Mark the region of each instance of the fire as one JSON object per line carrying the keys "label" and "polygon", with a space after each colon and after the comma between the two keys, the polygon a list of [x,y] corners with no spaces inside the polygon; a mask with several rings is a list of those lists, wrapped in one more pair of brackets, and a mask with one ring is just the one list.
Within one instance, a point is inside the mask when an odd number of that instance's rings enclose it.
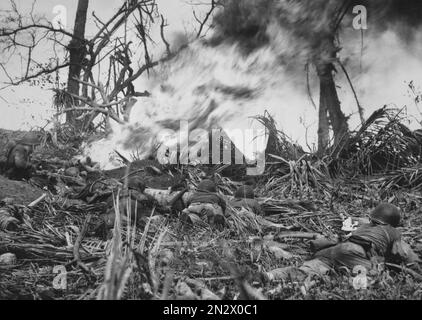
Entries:
{"label": "fire", "polygon": [[[98,142],[88,148],[86,153],[106,167],[110,167],[109,154],[115,149],[128,156],[137,152],[140,158],[148,156],[156,141],[155,137],[165,129],[177,129],[180,121],[187,121],[191,130],[199,128],[206,130],[221,128],[227,131],[253,129],[262,132],[263,126],[249,118],[267,111],[284,110],[289,117],[299,118],[301,110],[290,109],[290,105],[297,105],[304,94],[298,91],[278,60],[278,56],[272,47],[265,47],[249,55],[244,55],[237,44],[223,44],[216,47],[197,41],[181,51],[175,58],[159,66],[153,73],[151,78],[141,82],[136,86],[143,88],[148,87],[151,97],[139,100],[133,108],[129,123],[124,125],[113,124],[113,134],[106,140]],[[248,157],[253,159],[255,152],[262,152],[265,147],[255,150],[246,147],[242,151]],[[251,145],[254,139],[261,139],[260,146],[266,138],[258,135],[245,142],[245,146]]]}
{"label": "fire", "polygon": [[[137,80],[135,87],[141,90],[147,89],[151,93],[151,97],[139,99],[132,110],[129,121],[126,125],[112,124],[113,132],[108,138],[86,147],[84,153],[99,162],[104,169],[119,166],[113,150],[117,150],[127,158],[145,158],[151,154],[158,142],[157,138],[170,129],[178,133],[180,121],[188,121],[190,130],[222,128],[228,131],[236,129],[244,130],[251,128],[263,131],[261,125],[250,118],[267,110],[275,117],[280,129],[295,142],[305,147],[315,147],[318,114],[309,99],[304,68],[309,53],[306,46],[301,46],[285,28],[273,23],[267,27],[269,43],[247,54],[238,43],[226,42],[216,45],[203,40],[197,40],[178,52],[177,56],[153,69],[149,77]],[[399,106],[408,105],[410,114],[418,114],[413,101],[405,95],[407,90],[405,82],[413,80],[417,84],[422,83],[420,71],[422,66],[414,53],[421,50],[420,44],[414,44],[412,48],[407,48],[401,44],[397,34],[387,29],[381,36],[373,34],[365,38],[364,46],[360,48],[361,34],[350,28],[343,31],[345,45],[340,53],[342,60],[349,72],[361,103],[367,115],[384,104],[395,103]],[[339,72],[336,81],[343,112],[350,116],[349,125],[352,129],[359,125],[356,102],[344,75]],[[264,151],[266,137],[261,137],[260,148],[252,147],[251,141],[245,141],[245,148],[238,146],[249,159]],[[318,102],[318,80],[312,68],[309,76],[311,93],[314,101]],[[176,141],[175,135],[170,135]]]}

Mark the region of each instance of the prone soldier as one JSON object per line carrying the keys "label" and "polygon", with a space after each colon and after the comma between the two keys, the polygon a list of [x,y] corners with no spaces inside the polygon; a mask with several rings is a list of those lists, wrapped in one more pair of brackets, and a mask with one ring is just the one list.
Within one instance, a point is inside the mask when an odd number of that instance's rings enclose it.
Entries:
{"label": "prone soldier", "polygon": [[234,195],[234,199],[230,201],[230,204],[233,208],[238,209],[244,208],[250,210],[256,214],[258,214],[262,215],[263,213],[261,206],[255,198],[254,190],[253,190],[252,186],[248,185],[243,185],[237,189]]}
{"label": "prone soldier", "polygon": [[6,156],[6,176],[12,179],[28,179],[30,176],[33,168],[31,160],[31,156],[36,146],[41,143],[39,135],[35,133],[31,133],[22,139],[12,143],[9,145]]}

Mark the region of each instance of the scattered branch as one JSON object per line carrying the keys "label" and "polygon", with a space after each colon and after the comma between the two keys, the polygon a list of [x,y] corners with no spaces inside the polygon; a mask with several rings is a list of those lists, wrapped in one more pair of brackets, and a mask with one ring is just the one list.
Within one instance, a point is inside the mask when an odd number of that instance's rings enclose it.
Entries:
{"label": "scattered branch", "polygon": [[160,34],[162,39],[166,47],[166,52],[169,57],[171,54],[170,46],[166,39],[165,40],[164,33],[164,27],[168,26],[165,22],[163,15],[161,13],[161,17]]}
{"label": "scattered branch", "polygon": [[314,100],[313,99],[311,92],[309,74],[309,61],[305,66],[306,76],[307,86],[307,90],[308,96],[315,110],[317,110],[318,109]]}
{"label": "scattered branch", "polygon": [[195,11],[193,9],[193,14],[196,21],[200,24],[199,29],[197,33],[196,38],[198,38],[200,37],[204,27],[209,19],[214,10],[217,6],[217,4],[218,4],[216,0],[211,0],[211,5],[210,9],[206,14],[203,20],[201,21],[196,15]]}
{"label": "scattered branch", "polygon": [[361,121],[361,125],[365,123],[364,112],[362,107],[358,99],[357,94],[355,90],[351,80],[346,69],[339,59],[338,58],[338,62],[347,79],[352,91],[354,95],[355,100],[357,104],[358,110],[360,117]]}
{"label": "scattered branch", "polygon": [[[21,76],[15,78],[7,69],[6,64],[0,62],[0,68],[9,80],[4,88],[56,72],[63,68],[70,67],[81,68],[82,72],[76,81],[82,85],[82,92],[64,92],[62,96],[67,95],[70,99],[66,99],[71,104],[61,105],[60,113],[67,111],[80,111],[74,114],[76,118],[92,122],[96,115],[102,114],[120,123],[125,122],[121,118],[119,107],[123,108],[132,97],[148,97],[150,93],[135,90],[133,81],[151,68],[157,65],[159,61],[151,61],[148,46],[153,42],[149,35],[150,27],[156,16],[161,16],[161,37],[166,46],[168,56],[170,52],[170,46],[164,36],[165,18],[156,11],[155,0],[125,1],[112,17],[105,22],[92,11],[92,15],[98,28],[97,33],[89,39],[83,39],[63,29],[54,28],[52,24],[43,18],[35,18],[33,14],[34,4],[28,18],[19,12],[16,4],[11,0],[12,9],[8,15],[13,15],[10,21],[14,24],[0,29],[0,41],[3,45],[2,49],[8,51],[11,57],[19,55],[19,50],[25,50],[23,65],[25,66]],[[74,49],[74,45],[83,46],[84,50],[83,58],[77,61],[69,61],[69,57],[64,57],[64,61],[59,60],[57,54],[53,64],[42,65],[33,59],[36,55],[35,48],[39,46],[41,40],[54,40],[54,45],[58,44],[68,51]],[[127,42],[127,25],[131,17],[135,19],[133,28],[128,30],[134,30],[141,39],[144,52],[145,63],[135,68],[132,65],[131,41]],[[98,81],[94,82],[94,68],[97,68],[96,72],[100,73],[100,64],[108,58],[110,63],[108,76],[105,87]],[[25,43],[19,37],[23,34],[28,35],[28,39]],[[101,96],[101,102],[95,101],[96,92]],[[124,25],[125,29],[124,37],[118,33]],[[71,41],[69,45],[64,44],[63,37]],[[75,106],[79,100],[83,105]],[[91,88],[91,93],[89,98],[88,88]],[[67,81],[75,81],[73,77]],[[85,118],[84,113],[91,118]],[[40,30],[44,34],[39,34]]]}

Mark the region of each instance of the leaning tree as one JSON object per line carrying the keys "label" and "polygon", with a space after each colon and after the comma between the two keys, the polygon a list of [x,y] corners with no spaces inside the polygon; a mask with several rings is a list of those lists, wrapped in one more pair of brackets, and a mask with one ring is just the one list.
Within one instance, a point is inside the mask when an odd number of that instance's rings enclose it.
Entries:
{"label": "leaning tree", "polygon": [[[19,52],[27,67],[23,74],[13,75],[8,70],[7,58],[0,62],[0,68],[8,78],[6,86],[15,86],[42,78],[48,78],[68,68],[67,82],[53,85],[54,99],[59,114],[67,114],[66,120],[81,132],[93,127],[94,120],[102,116],[101,121],[95,121],[96,126],[106,127],[109,119],[122,123],[128,120],[128,115],[137,97],[147,97],[150,93],[136,91],[132,82],[170,55],[170,48],[164,36],[164,29],[167,25],[163,16],[159,14],[155,0],[125,0],[108,20],[103,19],[93,11],[89,13],[89,0],[79,0],[77,7],[73,31],[54,24],[43,16],[39,16],[34,13],[35,1],[29,13],[22,13],[15,2],[10,0],[10,9],[1,13],[4,27],[0,29],[0,49],[4,58],[7,54],[11,58]],[[166,56],[154,59],[149,49],[154,40],[149,36],[154,23],[161,29],[160,35],[166,46]],[[52,57],[46,62],[40,62],[33,52],[43,46],[48,47]],[[97,28],[93,36],[87,37],[85,33],[87,18],[90,15]],[[59,53],[58,48],[64,48],[64,54]]]}
{"label": "leaning tree", "polygon": [[[225,37],[232,37],[235,41],[247,42],[247,49],[252,50],[268,44],[272,37],[268,33],[268,28],[271,23],[284,30],[284,35],[289,38],[290,48],[286,48],[280,53],[281,61],[293,61],[297,64],[305,63],[307,72],[310,70],[309,66],[313,66],[318,74],[320,93],[319,110],[318,147],[320,151],[326,150],[330,143],[329,133],[332,128],[335,146],[348,136],[348,129],[347,118],[342,110],[336,87],[334,76],[337,69],[335,65],[341,65],[341,70],[346,71],[338,58],[339,44],[339,34],[341,23],[345,15],[350,9],[352,2],[348,0],[283,1],[267,0],[243,0],[239,1],[233,0],[226,0],[221,2],[222,9],[215,15],[214,22],[219,31],[219,35]],[[359,111],[363,118],[362,109],[358,103]],[[309,91],[309,79],[307,86]]]}
{"label": "leaning tree", "polygon": [[[310,96],[309,72],[311,68],[315,69],[319,82],[319,107],[311,99],[313,104],[318,110],[318,149],[321,153],[330,145],[330,130],[334,138],[333,146],[340,146],[349,136],[347,117],[342,110],[336,87],[335,75],[338,70],[344,72],[356,100],[359,115],[362,123],[365,121],[363,110],[346,69],[341,61],[339,53],[341,49],[342,33],[342,28],[352,28],[353,22],[359,13],[354,10],[355,6],[364,6],[367,10],[372,34],[383,33],[387,28],[399,32],[404,45],[413,41],[417,29],[421,26],[422,2],[418,0],[315,0],[310,1],[288,0],[221,0],[219,4],[221,8],[214,18],[213,22],[218,31],[217,36],[224,38],[230,37],[245,44],[249,50],[253,50],[271,41],[268,31],[268,26],[276,22],[291,46],[282,50],[280,61],[295,61],[306,65],[307,81],[307,89]],[[363,30],[358,28],[359,34],[363,36]]]}

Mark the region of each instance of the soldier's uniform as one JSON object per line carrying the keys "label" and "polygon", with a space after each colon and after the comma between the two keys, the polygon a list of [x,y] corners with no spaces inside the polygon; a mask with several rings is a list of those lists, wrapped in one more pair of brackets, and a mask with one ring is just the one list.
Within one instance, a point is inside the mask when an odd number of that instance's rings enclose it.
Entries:
{"label": "soldier's uniform", "polygon": [[[135,223],[144,217],[151,215],[152,209],[156,202],[154,198],[146,194],[144,194],[145,186],[142,180],[137,177],[135,177],[128,180],[127,188],[122,190],[119,194],[119,199],[118,204],[121,221]],[[105,214],[101,215],[101,217],[107,229],[113,228],[116,216],[116,211],[117,209],[114,205],[114,200],[111,196],[107,201],[109,209]]]}
{"label": "soldier's uniform", "polygon": [[351,237],[347,241],[319,251],[315,253],[315,258],[320,260],[330,267],[335,268],[343,266],[353,269],[353,267],[359,265],[363,266],[369,270],[372,265],[371,258],[376,257],[382,257],[386,260],[390,261],[397,260],[405,260],[404,252],[401,247],[401,235],[399,231],[390,225],[382,225],[372,223],[362,226],[352,233]]}
{"label": "soldier's uniform", "polygon": [[32,165],[31,160],[31,156],[36,146],[40,144],[41,140],[38,134],[34,133],[30,133],[22,139],[15,142],[10,143],[7,148],[6,159],[6,174],[9,178],[24,179],[22,178],[28,179],[31,174]]}
{"label": "soldier's uniform", "polygon": [[382,204],[373,210],[370,216],[371,222],[360,227],[352,233],[348,240],[318,251],[314,255],[314,259],[306,261],[300,268],[290,267],[278,269],[278,277],[294,277],[314,274],[323,275],[333,268],[346,267],[352,270],[356,266],[361,266],[369,270],[373,267],[373,257],[378,261],[381,259],[387,262],[413,262],[416,256],[410,248],[402,241],[400,232],[396,228],[400,222],[400,213],[397,207],[390,204]]}
{"label": "soldier's uniform", "polygon": [[234,195],[234,199],[230,201],[230,206],[236,209],[239,209],[244,208],[248,210],[250,210],[256,214],[258,214],[262,215],[263,213],[262,209],[259,203],[255,198],[254,192],[252,187],[248,185],[244,185],[244,186],[239,187],[236,191]]}
{"label": "soldier's uniform", "polygon": [[206,179],[201,181],[196,192],[193,194],[187,202],[188,207],[182,211],[182,220],[191,220],[189,216],[192,215],[199,217],[201,219],[207,219],[209,224],[223,224],[225,219],[224,217],[226,209],[226,202],[217,192],[215,184],[210,180]]}

